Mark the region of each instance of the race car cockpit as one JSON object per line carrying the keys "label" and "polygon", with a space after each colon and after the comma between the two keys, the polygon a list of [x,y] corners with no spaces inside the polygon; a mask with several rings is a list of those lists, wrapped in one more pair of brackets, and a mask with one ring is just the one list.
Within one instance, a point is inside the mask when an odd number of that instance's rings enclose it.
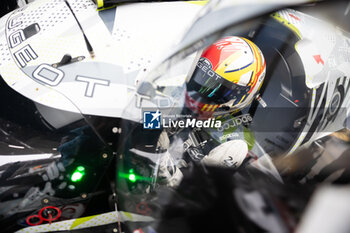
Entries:
{"label": "race car cockpit", "polygon": [[[350,34],[331,22],[318,19],[316,13],[324,7],[322,2],[286,8],[278,3],[235,3],[228,1],[212,1],[202,8],[207,2],[179,2],[175,9],[184,13],[179,19],[167,18],[174,6],[169,3],[129,4],[114,6],[115,1],[69,1],[69,5],[59,0],[51,1],[39,1],[16,10],[1,21],[4,31],[0,36],[0,52],[4,51],[4,58],[0,62],[0,110],[0,226],[3,232],[130,232],[135,233],[176,232],[229,232],[233,230],[248,232],[295,232],[312,195],[319,184],[330,180],[328,172],[342,168],[341,182],[346,183],[349,169],[346,165],[349,141],[336,144],[342,146],[338,162],[330,162],[311,170],[325,148],[319,139],[343,128],[350,102],[349,89]],[[210,116],[203,117],[188,106],[188,92],[202,88],[191,86],[196,73],[200,84],[206,87],[206,81],[196,69],[206,49],[227,37],[249,44],[256,54],[249,57],[259,60],[252,69],[261,69],[259,87],[245,106],[232,110],[234,103],[226,100],[212,106],[192,101]],[[170,35],[161,31],[157,37],[154,29],[149,37],[136,33],[150,30],[160,20],[149,16],[167,8],[171,8],[157,28],[165,29],[177,35],[183,32],[182,24],[189,26],[186,34],[170,50]],[[41,13],[54,18],[52,25],[39,22],[40,28],[33,37],[22,36],[21,30],[32,24],[31,14]],[[229,87],[234,87],[240,97],[251,89],[229,79]],[[83,39],[86,35],[94,48],[94,56],[90,56]],[[334,9],[349,11],[348,2],[339,0]],[[141,21],[131,19],[136,11],[142,19],[153,18],[143,25]],[[342,190],[339,199],[347,206],[348,191]],[[162,51],[169,55],[158,63],[152,62]],[[305,160],[310,160],[312,165],[292,169]],[[219,88],[212,85],[207,97],[212,97]],[[244,68],[255,63],[238,60]],[[214,71],[214,65],[207,62],[206,70]],[[146,5],[150,7],[146,15],[140,13]],[[119,19],[129,19],[128,23],[120,23]],[[232,70],[244,69],[232,64]],[[58,18],[57,12],[63,12],[65,16]],[[279,163],[282,157],[287,165]],[[303,147],[310,150],[300,152]]]}

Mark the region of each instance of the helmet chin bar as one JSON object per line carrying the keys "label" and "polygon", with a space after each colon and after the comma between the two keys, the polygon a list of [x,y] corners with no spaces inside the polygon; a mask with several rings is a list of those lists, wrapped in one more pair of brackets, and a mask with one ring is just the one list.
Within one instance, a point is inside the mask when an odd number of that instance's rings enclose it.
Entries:
{"label": "helmet chin bar", "polygon": [[[236,112],[246,107],[247,106],[243,106],[240,108],[233,108],[228,106],[233,103],[236,100],[232,100],[225,104],[224,104],[216,109],[214,115],[221,115],[227,113],[231,113]],[[267,104],[263,99],[260,94],[261,93],[258,93],[253,100],[255,99],[263,108],[266,108],[267,106]]]}
{"label": "helmet chin bar", "polygon": [[234,109],[232,105],[233,105],[233,104],[236,100],[237,99],[233,99],[228,102],[224,104],[223,104],[215,110],[214,116],[220,115],[233,112],[234,111],[239,109]]}

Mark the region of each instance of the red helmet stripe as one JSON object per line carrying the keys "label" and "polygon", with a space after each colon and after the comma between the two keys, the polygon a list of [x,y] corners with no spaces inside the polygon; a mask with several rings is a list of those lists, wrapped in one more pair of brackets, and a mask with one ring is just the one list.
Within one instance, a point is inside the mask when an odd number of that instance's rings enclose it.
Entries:
{"label": "red helmet stripe", "polygon": [[[212,68],[215,72],[218,67],[219,67],[221,63],[227,59],[229,57],[241,50],[234,44],[243,44],[243,42],[241,41],[236,41],[226,40],[230,37],[227,37],[217,42],[209,47],[203,52],[202,57],[203,57],[207,58],[212,64]],[[224,47],[226,47],[226,49],[225,50],[220,50]]]}

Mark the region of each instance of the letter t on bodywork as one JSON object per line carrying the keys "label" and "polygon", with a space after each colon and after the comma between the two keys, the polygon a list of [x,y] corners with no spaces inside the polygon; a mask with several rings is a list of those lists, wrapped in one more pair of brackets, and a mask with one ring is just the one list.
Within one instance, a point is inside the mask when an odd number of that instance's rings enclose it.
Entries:
{"label": "letter t on bodywork", "polygon": [[93,97],[96,85],[98,85],[109,86],[110,82],[109,80],[105,80],[94,78],[82,76],[78,76],[77,75],[76,80],[80,82],[84,82],[87,83],[85,94],[86,97]]}

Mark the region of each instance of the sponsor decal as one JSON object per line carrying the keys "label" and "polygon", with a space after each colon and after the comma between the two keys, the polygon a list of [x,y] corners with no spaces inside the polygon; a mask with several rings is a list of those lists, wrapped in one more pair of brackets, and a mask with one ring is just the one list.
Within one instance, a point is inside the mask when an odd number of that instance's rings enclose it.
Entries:
{"label": "sponsor decal", "polygon": [[218,130],[223,132],[223,131],[228,129],[232,127],[237,127],[243,124],[247,124],[251,123],[253,119],[250,114],[244,114],[242,115],[237,116],[230,118],[232,119],[227,120],[223,123],[222,127],[219,127]]}
{"label": "sponsor decal", "polygon": [[200,119],[194,118],[190,115],[167,115],[163,117],[161,112],[159,110],[155,111],[143,111],[143,129],[149,129],[172,128],[218,128],[222,127],[222,122],[213,118],[205,119]]}
{"label": "sponsor decal", "polygon": [[143,128],[146,129],[160,129],[161,127],[161,114],[158,109],[157,111],[144,111],[143,114]]}

